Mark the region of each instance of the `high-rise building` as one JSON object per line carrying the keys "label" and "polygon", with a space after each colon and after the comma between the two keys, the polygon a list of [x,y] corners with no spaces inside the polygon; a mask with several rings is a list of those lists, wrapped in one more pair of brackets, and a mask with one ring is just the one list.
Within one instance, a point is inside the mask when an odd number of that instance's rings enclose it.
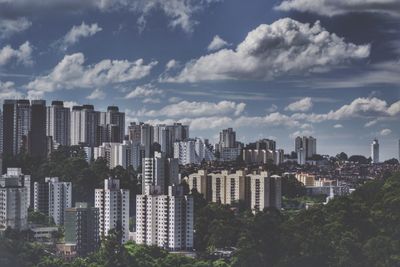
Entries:
{"label": "high-rise building", "polygon": [[26,204],[28,209],[31,205],[31,176],[29,175],[24,175],[22,172],[21,168],[7,168],[7,170],[6,174],[0,176],[0,185],[6,186],[5,185],[8,180],[8,184],[10,185],[9,181],[13,181],[13,183],[16,183],[18,187],[23,187],[27,190],[25,190],[26,194]]}
{"label": "high-rise building", "polygon": [[145,157],[147,157],[148,158],[153,156],[152,145],[154,141],[154,127],[148,124],[141,124],[141,144],[144,148],[145,153]]}
{"label": "high-rise building", "polygon": [[251,200],[250,205],[253,212],[261,211],[265,208],[273,207],[280,210],[281,208],[282,195],[281,190],[281,177],[275,175],[271,176],[266,172],[261,172],[258,174],[249,174],[250,180],[250,186]]}
{"label": "high-rise building", "polygon": [[52,137],[53,141],[57,147],[60,145],[65,146],[69,146],[71,142],[70,139],[70,129],[71,125],[70,110],[69,108],[65,107],[63,101],[52,101],[51,106],[47,107],[47,125],[46,129],[47,135]]}
{"label": "high-rise building", "polygon": [[155,245],[172,251],[181,250],[193,250],[193,219],[194,215],[193,200],[192,196],[183,195],[182,187],[170,186],[167,195],[151,194],[136,195],[136,244]]}
{"label": "high-rise building", "polygon": [[[0,157],[3,153],[3,114],[1,110],[0,111]],[[2,167],[0,167],[0,172],[2,169]]]}
{"label": "high-rise building", "polygon": [[95,189],[95,207],[99,209],[99,232],[101,237],[107,236],[110,230],[114,229],[121,232],[121,243],[127,242],[129,238],[129,190],[125,189],[120,189],[120,181],[116,179],[109,178],[104,181],[104,189]]}
{"label": "high-rise building", "polygon": [[125,113],[119,111],[119,108],[116,106],[108,106],[106,116],[106,124],[113,125],[117,126],[119,129],[119,140],[115,141],[117,142],[121,142],[124,140],[125,132]]}
{"label": "high-rise building", "polygon": [[228,128],[221,131],[220,134],[219,147],[222,148],[232,148],[237,147],[236,140],[236,133],[232,128]]}
{"label": "high-rise building", "polygon": [[[316,143],[316,139],[310,136],[311,137],[307,137],[305,136],[301,137],[297,136],[295,140],[295,152],[299,154],[299,153],[303,153],[305,154],[300,157],[305,159],[305,160],[309,159],[316,154],[316,149],[317,145]],[[301,163],[299,162],[299,164],[303,164]]]}
{"label": "high-rise building", "polygon": [[71,113],[71,145],[78,145],[83,144],[90,147],[98,146],[98,133],[100,122],[100,113],[97,111],[95,111],[93,105],[84,105],[82,106],[73,106]]}
{"label": "high-rise building", "polygon": [[211,201],[223,204],[232,204],[237,202],[241,200],[245,200],[245,182],[246,176],[244,171],[238,171],[235,173],[230,173],[227,171],[222,171],[217,173],[210,173],[209,175],[211,178]]}
{"label": "high-rise building", "polygon": [[45,214],[52,218],[57,225],[62,225],[64,222],[64,218],[65,210],[72,206],[72,182],[60,182],[58,177],[46,177],[44,183],[36,182],[34,184],[34,210]]}
{"label": "high-rise building", "polygon": [[129,126],[128,127],[128,132],[129,140],[133,142],[141,142],[141,125],[143,125],[143,123],[141,122],[137,124],[136,122],[131,122]]}
{"label": "high-rise building", "polygon": [[4,100],[3,107],[3,155],[10,155],[14,156],[21,152],[21,148],[27,150],[27,141],[29,132],[31,128],[31,111],[30,104],[29,100]]}
{"label": "high-rise building", "polygon": [[66,244],[75,246],[78,256],[85,256],[91,253],[96,251],[99,247],[100,243],[99,232],[99,209],[97,208],[89,207],[87,203],[76,203],[74,208],[67,208],[65,211],[65,219],[64,223],[65,235],[65,242]]}
{"label": "high-rise building", "polygon": [[207,201],[211,201],[211,176],[208,176],[208,174],[206,170],[198,170],[198,172],[196,173],[191,174],[184,178],[189,186],[189,190],[192,191],[194,188],[198,193],[202,194]]}
{"label": "high-rise building", "polygon": [[187,139],[182,141],[178,141],[174,143],[174,158],[178,159],[179,164],[183,165],[192,164],[200,164],[203,160],[207,161],[211,161],[215,160],[215,157],[208,147],[204,144],[202,140],[198,138],[193,139]]}
{"label": "high-rise building", "polygon": [[[101,146],[93,148],[93,159],[95,160],[100,157],[104,158],[107,162],[108,167],[112,169],[118,166],[122,166],[125,170],[131,165],[135,170],[142,164],[142,160],[144,152],[143,148],[139,142],[134,142],[126,140],[121,143],[103,143]],[[85,147],[85,150],[89,150],[89,147]]]}
{"label": "high-rise building", "polygon": [[0,229],[3,230],[7,228],[11,228],[17,230],[26,230],[28,226],[27,222],[28,212],[27,188],[25,186],[21,186],[18,177],[3,177],[0,183]]}
{"label": "high-rise building", "polygon": [[165,194],[167,189],[169,185],[178,184],[179,182],[179,164],[177,159],[166,158],[164,154],[159,152],[156,152],[153,158],[144,158],[142,166],[142,194],[150,194],[153,190],[157,190],[161,194]]}
{"label": "high-rise building", "polygon": [[29,151],[32,156],[36,158],[46,158],[47,154],[47,149],[46,126],[46,100],[31,100],[31,125],[28,142],[29,144]]}
{"label": "high-rise building", "polygon": [[374,139],[371,145],[371,155],[372,163],[379,163],[379,143],[377,139]]}

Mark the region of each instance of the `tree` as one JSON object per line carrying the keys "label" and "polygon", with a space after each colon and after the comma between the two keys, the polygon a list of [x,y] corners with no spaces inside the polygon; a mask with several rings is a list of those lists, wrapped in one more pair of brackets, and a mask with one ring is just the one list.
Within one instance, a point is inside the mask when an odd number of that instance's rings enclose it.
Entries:
{"label": "tree", "polygon": [[347,161],[348,159],[348,157],[346,153],[342,152],[338,154],[337,153],[336,157],[338,160],[343,161]]}

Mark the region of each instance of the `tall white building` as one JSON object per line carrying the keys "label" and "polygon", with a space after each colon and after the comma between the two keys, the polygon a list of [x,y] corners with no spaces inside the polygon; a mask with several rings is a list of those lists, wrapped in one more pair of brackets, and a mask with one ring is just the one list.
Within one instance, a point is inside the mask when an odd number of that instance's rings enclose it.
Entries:
{"label": "tall white building", "polygon": [[0,184],[0,229],[3,230],[9,227],[10,228],[18,230],[25,230],[28,226],[27,222],[28,212],[27,188],[19,184],[19,179],[16,177],[5,177]]}
{"label": "tall white building", "polygon": [[136,200],[136,244],[155,245],[172,251],[181,250],[193,250],[193,216],[194,212],[193,207],[193,197],[183,195],[181,187],[169,186],[168,195],[149,194],[137,195]]}
{"label": "tall white building", "polygon": [[98,128],[100,124],[100,113],[97,111],[95,111],[93,105],[85,105],[81,106],[73,106],[71,113],[71,145],[75,145],[84,144],[87,146],[92,147],[96,146],[98,142]]}
{"label": "tall white building", "polygon": [[46,177],[44,183],[34,182],[34,210],[45,214],[52,218],[57,225],[64,225],[64,220],[65,210],[72,207],[72,182],[60,182],[58,177]]}
{"label": "tall white building", "polygon": [[16,184],[20,187],[25,187],[26,189],[26,204],[28,209],[31,205],[31,176],[29,175],[24,175],[22,172],[21,168],[7,168],[7,173],[1,176],[0,179],[0,186],[3,185],[3,187],[6,183],[7,180],[9,185],[11,180],[18,183]]}
{"label": "tall white building", "polygon": [[371,145],[371,154],[372,162],[375,163],[379,163],[379,143],[377,139],[374,139]]}
{"label": "tall white building", "polygon": [[258,174],[249,174],[250,180],[250,188],[251,198],[250,205],[253,212],[261,211],[265,208],[274,207],[280,210],[281,208],[282,197],[281,188],[281,177],[275,175],[269,176],[268,172],[261,172]]}
{"label": "tall white building", "polygon": [[[121,165],[125,169],[131,166],[136,170],[141,164],[142,157],[144,153],[144,149],[139,142],[135,142],[124,140],[123,143],[103,143],[101,146],[93,148],[93,159],[95,160],[100,157],[104,158],[107,162],[107,164],[111,169]],[[88,150],[89,148],[84,147]]]}
{"label": "tall white building", "polygon": [[109,178],[104,181],[104,189],[95,189],[95,207],[99,209],[99,230],[100,236],[107,236],[110,230],[114,229],[121,230],[122,237],[121,242],[124,243],[128,241],[129,237],[129,190],[125,189],[120,189],[120,181],[116,179]]}
{"label": "tall white building", "polygon": [[235,173],[230,173],[227,171],[222,171],[218,173],[212,173],[208,175],[212,178],[210,179],[211,185],[211,201],[223,204],[232,204],[237,202],[241,200],[245,200],[245,182],[246,176],[244,171],[239,170]]}
{"label": "tall white building", "polygon": [[64,106],[63,101],[53,101],[51,106],[47,107],[47,118],[46,122],[47,122],[46,132],[47,136],[51,136],[54,143],[57,147],[59,145],[66,146],[70,145],[70,132],[71,122],[70,113],[70,109]]}
{"label": "tall white building", "polygon": [[192,164],[200,164],[203,160],[207,161],[211,161],[215,160],[215,156],[213,154],[205,144],[199,137],[194,139],[187,139],[183,141],[178,141],[174,143],[174,158],[178,159],[179,164],[183,165]]}
{"label": "tall white building", "polygon": [[163,153],[156,152],[153,158],[144,158],[142,166],[142,194],[149,194],[153,190],[157,190],[161,194],[166,193],[167,187],[168,185],[179,184],[179,164],[177,159],[166,158]]}

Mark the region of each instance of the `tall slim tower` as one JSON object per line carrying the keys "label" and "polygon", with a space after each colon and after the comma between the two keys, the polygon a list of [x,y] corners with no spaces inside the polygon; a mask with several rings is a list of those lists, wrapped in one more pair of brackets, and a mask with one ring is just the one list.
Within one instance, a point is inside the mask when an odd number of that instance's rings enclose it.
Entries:
{"label": "tall slim tower", "polygon": [[57,145],[67,146],[70,145],[70,109],[64,106],[63,101],[52,101],[51,106],[47,107],[47,123],[46,132],[47,136],[52,136],[53,142]]}
{"label": "tall slim tower", "polygon": [[31,109],[29,100],[4,100],[3,107],[3,154],[8,155],[17,155],[21,150],[24,146],[26,149],[27,140],[31,125]]}
{"label": "tall slim tower", "polygon": [[375,163],[379,163],[379,144],[377,139],[374,139],[371,145],[371,154],[372,162]]}

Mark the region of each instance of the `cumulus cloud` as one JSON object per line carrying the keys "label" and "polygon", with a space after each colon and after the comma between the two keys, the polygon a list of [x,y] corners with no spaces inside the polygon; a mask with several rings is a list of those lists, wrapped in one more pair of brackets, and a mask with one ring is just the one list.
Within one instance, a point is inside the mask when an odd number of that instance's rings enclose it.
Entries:
{"label": "cumulus cloud", "polygon": [[299,112],[303,112],[308,111],[313,107],[313,103],[311,98],[309,97],[307,97],[292,103],[288,105],[285,109],[286,111]]}
{"label": "cumulus cloud", "polygon": [[138,86],[133,90],[126,95],[125,98],[128,99],[150,97],[163,94],[163,91],[154,87],[155,86],[149,85],[145,85],[141,86]]}
{"label": "cumulus cloud", "polygon": [[14,82],[9,81],[5,82],[0,81],[0,100],[9,99],[15,99],[22,98],[23,96],[23,94],[19,92],[15,89],[15,85]]}
{"label": "cumulus cloud", "polygon": [[86,97],[88,99],[94,100],[96,99],[101,100],[105,98],[106,97],[106,93],[103,91],[99,89],[95,89],[91,94]]}
{"label": "cumulus cloud", "polygon": [[208,44],[207,50],[210,51],[215,51],[220,50],[220,49],[229,45],[230,44],[217,35],[215,35],[213,39],[209,45]]}
{"label": "cumulus cloud", "polygon": [[341,124],[336,124],[333,126],[336,130],[337,129],[343,128],[343,125]]}
{"label": "cumulus cloud", "polygon": [[38,91],[50,92],[61,89],[88,88],[99,87],[103,87],[111,84],[115,84],[137,80],[142,78],[148,76],[151,70],[157,63],[155,60],[146,65],[142,58],[135,61],[121,60],[115,60],[105,59],[93,65],[84,65],[85,61],[85,56],[81,53],[76,53],[71,55],[66,55],[54,68],[48,75],[38,77],[30,83],[26,85],[27,89]]}
{"label": "cumulus cloud", "polygon": [[299,22],[289,18],[283,18],[269,25],[262,24],[248,34],[244,41],[234,49],[224,49],[188,62],[177,76],[164,78],[165,82],[195,82],[207,80],[242,79],[249,79],[268,80],[284,74],[294,74],[326,71],[333,67],[369,57],[370,51],[370,45],[356,45],[352,43],[346,43],[344,39],[327,31],[317,22],[313,25]]}
{"label": "cumulus cloud", "polygon": [[380,135],[382,136],[386,136],[391,134],[392,132],[392,130],[388,129],[383,129],[380,131]]}
{"label": "cumulus cloud", "polygon": [[76,25],[72,27],[70,31],[67,33],[63,39],[63,43],[65,46],[69,46],[74,44],[78,42],[79,40],[83,38],[92,36],[101,31],[102,31],[102,28],[98,26],[97,22],[90,25],[84,23],[86,22],[82,22],[82,24],[77,26]]}
{"label": "cumulus cloud", "polygon": [[32,47],[28,41],[26,41],[26,42],[19,46],[20,47],[15,49],[10,46],[11,45],[6,45],[6,46],[0,49],[0,66],[2,66],[14,61],[15,62],[19,64],[27,65],[31,65],[33,62],[31,56],[32,58],[32,52],[33,48]]}
{"label": "cumulus cloud", "polygon": [[278,110],[278,106],[274,104],[273,104],[268,108],[265,110],[269,113],[270,113],[274,112]]}
{"label": "cumulus cloud", "polygon": [[166,65],[166,69],[167,71],[175,68],[179,65],[179,62],[174,59],[172,59],[168,61]]}
{"label": "cumulus cloud", "polygon": [[374,125],[378,122],[375,118],[374,120],[368,121],[370,122],[365,123],[364,127],[370,127]]}
{"label": "cumulus cloud", "polygon": [[330,112],[321,114],[309,113],[310,114],[302,113],[296,113],[291,116],[293,119],[300,120],[305,120],[313,122],[320,122],[330,120],[338,120],[356,118],[374,118],[395,116],[400,114],[400,100],[390,105],[384,100],[374,97],[370,98],[358,98],[354,99],[351,103],[343,106],[336,110],[331,110]]}
{"label": "cumulus cloud", "polygon": [[196,102],[182,101],[177,103],[168,105],[159,110],[145,110],[139,111],[138,115],[146,116],[151,117],[164,116],[172,118],[187,117],[196,117],[209,116],[222,115],[233,114],[234,116],[238,116],[244,111],[246,104],[244,103],[238,103],[230,101],[221,101],[217,103],[209,102]]}
{"label": "cumulus cloud", "polygon": [[24,17],[20,17],[22,18],[12,19],[0,19],[0,38],[6,38],[17,33],[24,31],[31,27],[32,23],[27,19]]}
{"label": "cumulus cloud", "polygon": [[277,10],[286,11],[295,11],[315,13],[316,14],[326,16],[332,16],[341,15],[352,12],[359,12],[378,13],[396,16],[396,17],[400,16],[400,2],[397,0],[328,0],[284,0],[281,4],[276,7]]}

